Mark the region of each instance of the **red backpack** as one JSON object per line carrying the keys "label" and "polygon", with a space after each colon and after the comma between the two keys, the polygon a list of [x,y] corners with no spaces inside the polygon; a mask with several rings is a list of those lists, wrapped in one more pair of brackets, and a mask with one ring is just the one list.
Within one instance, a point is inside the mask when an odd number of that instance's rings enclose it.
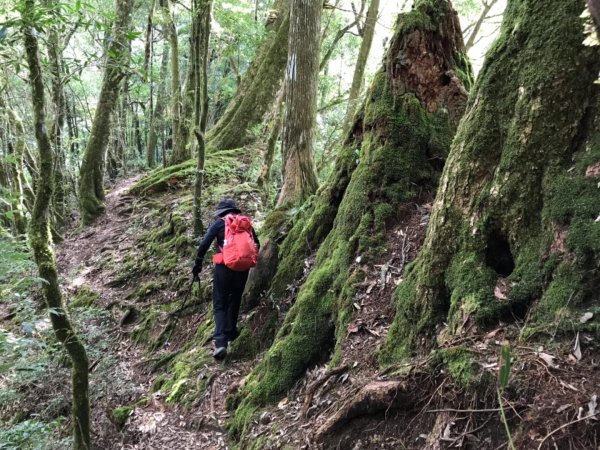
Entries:
{"label": "red backpack", "polygon": [[224,244],[221,250],[222,254],[222,262],[229,268],[235,271],[245,271],[255,266],[257,262],[258,252],[252,233],[252,225],[250,220],[247,216],[230,214],[221,219],[225,222]]}

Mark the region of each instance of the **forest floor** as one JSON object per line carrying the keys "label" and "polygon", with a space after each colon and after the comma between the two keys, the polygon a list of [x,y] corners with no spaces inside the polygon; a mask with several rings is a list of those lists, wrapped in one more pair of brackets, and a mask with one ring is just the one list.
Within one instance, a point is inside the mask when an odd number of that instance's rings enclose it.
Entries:
{"label": "forest floor", "polygon": [[[356,286],[353,317],[347,326],[338,366],[314,366],[284,398],[260,411],[253,419],[242,443],[233,444],[227,433],[227,396],[237,389],[261,356],[232,353],[223,363],[212,360],[210,293],[195,289],[184,310],[181,306],[187,295],[193,248],[191,239],[179,241],[176,216],[191,195],[177,186],[144,198],[128,192],[141,176],[119,180],[106,197],[106,212],[92,227],[72,230],[56,248],[66,298],[74,304],[90,295],[97,312],[84,314],[74,309],[75,323],[85,336],[90,355],[90,391],[94,448],[102,449],[224,449],[228,448],[295,449],[339,448],[344,449],[392,449],[507,448],[508,443],[498,408],[496,386],[481,380],[496,380],[501,363],[500,350],[506,338],[518,342],[527,320],[503,323],[486,330],[471,326],[467,315],[462,335],[444,342],[442,329],[438,334],[438,357],[446,363],[436,366],[429,355],[417,355],[405,364],[381,370],[376,354],[393,319],[393,290],[402,280],[404,267],[416,256],[423,239],[429,215],[431,198],[418,205],[407,205],[401,219],[388,230],[386,251],[376,260],[360,268],[364,277]],[[600,441],[600,421],[596,421],[598,388],[600,381],[598,337],[587,333],[568,339],[560,338],[543,346],[529,342],[512,347],[511,384],[503,395],[509,427],[517,434],[517,448],[597,449]],[[67,368],[48,372],[48,382],[30,389],[31,412],[61,393],[63,399],[54,416],[68,411]],[[253,192],[238,195],[243,209],[260,221],[261,202]],[[252,327],[260,310],[241,316],[242,326]],[[174,244],[159,246],[147,236],[158,236]],[[202,272],[202,286],[210,286],[211,272]],[[184,207],[184,222],[190,223],[189,206]],[[595,416],[580,420],[587,412]],[[179,313],[177,327],[170,332]]]}

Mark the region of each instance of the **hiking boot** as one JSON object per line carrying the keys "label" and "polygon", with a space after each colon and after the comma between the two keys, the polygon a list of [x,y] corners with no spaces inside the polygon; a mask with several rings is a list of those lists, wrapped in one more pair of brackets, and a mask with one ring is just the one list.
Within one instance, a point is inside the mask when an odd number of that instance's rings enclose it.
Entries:
{"label": "hiking boot", "polygon": [[212,355],[214,359],[219,360],[223,360],[226,356],[227,352],[227,348],[225,347],[220,347],[216,348]]}

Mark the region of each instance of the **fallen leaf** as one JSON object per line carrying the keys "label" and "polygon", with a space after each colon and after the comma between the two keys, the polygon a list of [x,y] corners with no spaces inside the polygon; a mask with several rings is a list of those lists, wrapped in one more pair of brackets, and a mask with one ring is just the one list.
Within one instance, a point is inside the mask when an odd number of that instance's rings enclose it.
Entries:
{"label": "fallen leaf", "polygon": [[590,402],[588,402],[588,415],[591,416],[596,414],[597,402],[597,396],[595,393],[591,398]]}
{"label": "fallen leaf", "polygon": [[537,355],[543,360],[550,366],[554,368],[556,368],[559,366],[554,362],[556,359],[557,358],[553,356],[542,352]]}
{"label": "fallen leaf", "polygon": [[501,301],[507,300],[508,298],[502,291],[500,287],[498,286],[496,286],[494,290],[494,294],[497,299]]}
{"label": "fallen leaf", "polygon": [[355,323],[350,323],[347,327],[348,334],[350,334],[357,333],[359,330],[359,326]]}
{"label": "fallen leaf", "polygon": [[288,399],[289,398],[285,397],[278,403],[278,408],[280,409],[284,409],[288,403]]}
{"label": "fallen leaf", "polygon": [[359,304],[355,302],[354,301],[353,305],[356,310],[360,310],[361,308]]}
{"label": "fallen leaf", "polygon": [[[579,322],[582,324],[587,322],[593,318],[594,314],[591,312],[586,312],[580,317]],[[600,216],[599,217],[600,219]]]}

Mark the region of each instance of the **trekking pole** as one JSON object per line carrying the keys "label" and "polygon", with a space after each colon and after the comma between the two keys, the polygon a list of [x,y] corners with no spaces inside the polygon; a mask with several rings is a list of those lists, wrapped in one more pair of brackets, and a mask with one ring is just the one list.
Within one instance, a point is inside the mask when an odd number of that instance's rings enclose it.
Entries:
{"label": "trekking pole", "polygon": [[169,333],[168,339],[165,340],[163,345],[165,345],[169,342],[176,327],[182,311],[185,309],[186,304],[188,300],[192,295],[193,289],[193,285],[195,280],[193,277],[191,282],[190,287],[186,296],[185,296],[181,307],[177,310],[176,315],[175,321]]}

